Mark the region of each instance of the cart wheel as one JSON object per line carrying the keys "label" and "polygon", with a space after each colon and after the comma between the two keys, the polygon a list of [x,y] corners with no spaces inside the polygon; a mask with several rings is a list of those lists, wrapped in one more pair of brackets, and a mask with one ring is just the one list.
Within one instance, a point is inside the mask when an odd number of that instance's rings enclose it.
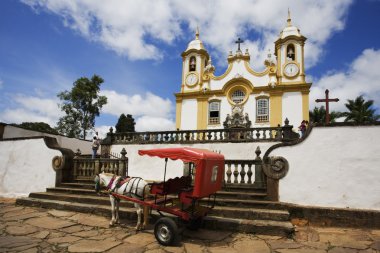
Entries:
{"label": "cart wheel", "polygon": [[178,228],[176,224],[172,219],[167,217],[163,217],[158,220],[155,225],[154,232],[156,240],[162,245],[167,246],[172,245],[177,241],[178,237]]}
{"label": "cart wheel", "polygon": [[202,217],[198,217],[194,219],[192,219],[190,220],[187,226],[188,229],[191,230],[195,231],[202,227],[203,223],[203,219]]}

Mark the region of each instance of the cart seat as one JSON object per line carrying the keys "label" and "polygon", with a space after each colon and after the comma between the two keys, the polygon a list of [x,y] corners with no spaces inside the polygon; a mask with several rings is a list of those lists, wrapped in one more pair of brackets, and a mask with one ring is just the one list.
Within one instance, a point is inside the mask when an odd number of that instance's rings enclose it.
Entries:
{"label": "cart seat", "polygon": [[166,195],[171,194],[175,194],[179,193],[181,189],[186,188],[188,188],[191,184],[191,176],[181,176],[183,177],[178,177],[171,179],[167,180],[164,184],[164,182],[154,183],[151,184],[151,194]]}
{"label": "cart seat", "polygon": [[178,196],[181,203],[186,204],[191,204],[193,199],[193,188],[191,187],[183,189],[179,192]]}

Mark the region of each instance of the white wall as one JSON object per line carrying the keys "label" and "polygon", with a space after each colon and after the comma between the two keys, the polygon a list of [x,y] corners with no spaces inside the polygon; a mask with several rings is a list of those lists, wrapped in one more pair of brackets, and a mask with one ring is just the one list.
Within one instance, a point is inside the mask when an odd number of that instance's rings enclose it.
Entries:
{"label": "white wall", "polygon": [[180,125],[181,130],[192,130],[197,129],[197,108],[198,108],[196,99],[188,99],[182,101],[181,122],[181,127]]}
{"label": "white wall", "polygon": [[59,151],[50,149],[45,145],[43,138],[40,139],[34,139],[14,141],[0,141],[0,196],[7,197],[13,197],[26,196],[31,192],[37,192],[46,191],[46,187],[53,187],[55,184],[55,172],[52,166],[52,157],[62,154]]}
{"label": "white wall", "polygon": [[[124,148],[126,149],[127,153],[129,168],[129,175],[143,178],[149,180],[163,180],[164,168],[164,159],[138,155],[138,150],[143,149],[168,148],[177,147],[185,147],[201,148],[219,152],[225,156],[225,159],[254,159],[256,156],[255,151],[258,145],[262,151],[261,156],[262,157],[267,149],[278,142],[265,143],[261,142],[259,143],[221,143],[189,144],[184,145],[176,144],[167,144],[163,145],[159,144],[153,145],[114,145],[110,148],[112,152],[119,153]],[[169,160],[168,162],[167,177],[183,176],[183,163],[180,161],[173,161]]]}
{"label": "white wall", "polygon": [[285,147],[275,149],[271,154],[285,157],[289,162],[289,171],[285,178],[280,181],[280,201],[305,205],[346,208],[373,209],[380,210],[380,126],[362,126],[358,127],[346,127],[314,128],[308,138],[303,142],[295,146]]}
{"label": "white wall", "polygon": [[71,138],[60,135],[56,135],[44,133],[36,131],[29,130],[21,128],[8,125],[6,126],[5,127],[3,137],[4,139],[11,138],[33,137],[36,136],[47,136],[51,137],[56,138],[58,143],[61,147],[70,149],[74,151],[75,153],[78,148],[80,149],[82,154],[90,154],[92,153],[91,146],[91,141],[87,141],[74,138]]}
{"label": "white wall", "polygon": [[296,131],[302,120],[303,120],[302,115],[303,115],[302,110],[302,96],[301,92],[288,92],[283,94],[282,101],[282,117],[284,122],[287,117],[290,125],[293,125],[293,129]]}

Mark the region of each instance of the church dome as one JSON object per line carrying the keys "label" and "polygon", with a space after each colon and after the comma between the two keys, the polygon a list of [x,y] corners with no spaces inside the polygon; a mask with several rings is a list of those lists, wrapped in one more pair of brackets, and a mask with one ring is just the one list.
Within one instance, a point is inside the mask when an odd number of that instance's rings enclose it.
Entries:
{"label": "church dome", "polygon": [[189,43],[187,49],[186,48],[185,52],[192,49],[199,50],[205,50],[205,48],[202,41],[199,38],[199,31],[197,27],[196,34],[196,38]]}
{"label": "church dome", "polygon": [[284,28],[280,33],[280,39],[283,39],[289,36],[295,36],[300,37],[302,36],[299,29],[291,24],[290,12],[288,11],[287,27]]}

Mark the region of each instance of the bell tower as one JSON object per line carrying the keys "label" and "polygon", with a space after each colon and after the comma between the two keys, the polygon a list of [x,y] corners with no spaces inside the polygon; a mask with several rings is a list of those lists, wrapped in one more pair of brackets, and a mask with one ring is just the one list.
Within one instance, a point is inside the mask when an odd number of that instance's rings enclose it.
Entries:
{"label": "bell tower", "polygon": [[203,43],[199,38],[199,29],[197,28],[195,35],[195,39],[191,41],[188,45],[187,49],[182,53],[183,64],[182,71],[182,80],[181,91],[182,93],[186,92],[190,92],[199,91],[202,89],[203,83],[202,79],[205,67],[209,59],[209,55],[204,46]]}
{"label": "bell tower", "polygon": [[277,57],[277,76],[280,84],[288,84],[305,83],[304,53],[304,45],[307,37],[302,36],[299,29],[297,27],[293,26],[291,22],[290,11],[288,10],[287,26],[282,30],[278,39],[275,43],[275,54]]}

